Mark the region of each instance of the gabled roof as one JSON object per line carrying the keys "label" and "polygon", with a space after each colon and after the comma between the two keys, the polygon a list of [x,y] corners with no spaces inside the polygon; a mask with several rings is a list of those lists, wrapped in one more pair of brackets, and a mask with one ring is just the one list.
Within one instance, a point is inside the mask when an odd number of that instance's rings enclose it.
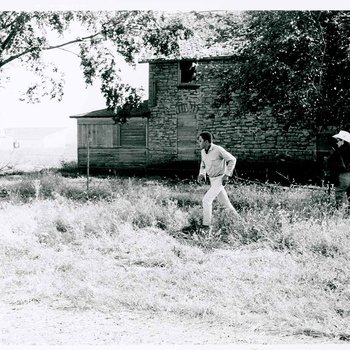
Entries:
{"label": "gabled roof", "polygon": [[[72,118],[77,118],[75,119],[84,118],[106,118],[111,117],[109,118],[117,117],[119,113],[116,113],[106,108],[102,109],[101,109],[88,112],[76,115],[73,115],[69,117]],[[142,102],[138,108],[134,108],[129,110],[128,113],[128,117],[130,117],[147,116],[150,112],[150,111],[148,107],[148,100]]]}
{"label": "gabled roof", "polygon": [[70,118],[81,118],[98,117],[114,117],[117,115],[112,111],[111,111],[106,108],[105,109],[101,109],[88,112],[80,114],[70,116]]}

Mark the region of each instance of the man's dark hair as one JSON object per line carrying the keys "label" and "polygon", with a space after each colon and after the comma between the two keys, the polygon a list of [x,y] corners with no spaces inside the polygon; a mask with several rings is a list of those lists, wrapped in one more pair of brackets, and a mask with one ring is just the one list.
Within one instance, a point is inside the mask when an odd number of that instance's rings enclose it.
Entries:
{"label": "man's dark hair", "polygon": [[204,141],[206,140],[210,143],[212,143],[212,138],[213,138],[211,133],[206,131],[202,132],[201,132],[198,137],[201,136]]}

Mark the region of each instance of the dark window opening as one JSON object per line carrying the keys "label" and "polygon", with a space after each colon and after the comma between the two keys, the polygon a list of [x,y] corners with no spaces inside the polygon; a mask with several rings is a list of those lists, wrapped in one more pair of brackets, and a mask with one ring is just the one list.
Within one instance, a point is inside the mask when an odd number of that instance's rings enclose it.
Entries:
{"label": "dark window opening", "polygon": [[183,84],[193,83],[196,82],[197,75],[197,71],[198,63],[194,61],[184,61],[180,62],[180,83]]}

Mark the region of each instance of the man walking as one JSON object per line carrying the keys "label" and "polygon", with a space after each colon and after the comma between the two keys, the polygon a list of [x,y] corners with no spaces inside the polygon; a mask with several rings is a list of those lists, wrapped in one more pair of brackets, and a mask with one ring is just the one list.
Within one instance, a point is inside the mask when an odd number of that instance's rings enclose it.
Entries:
{"label": "man walking", "polygon": [[199,145],[201,149],[201,160],[200,169],[197,181],[201,183],[205,182],[206,175],[208,175],[210,182],[210,187],[204,196],[202,201],[203,209],[203,220],[202,224],[203,229],[209,232],[211,231],[212,209],[212,203],[217,196],[219,202],[234,214],[238,216],[238,213],[232,205],[225,190],[224,186],[228,181],[229,178],[232,174],[236,164],[236,158],[222,147],[213,143],[212,140],[212,134],[209,132],[203,132],[199,134],[198,139]]}

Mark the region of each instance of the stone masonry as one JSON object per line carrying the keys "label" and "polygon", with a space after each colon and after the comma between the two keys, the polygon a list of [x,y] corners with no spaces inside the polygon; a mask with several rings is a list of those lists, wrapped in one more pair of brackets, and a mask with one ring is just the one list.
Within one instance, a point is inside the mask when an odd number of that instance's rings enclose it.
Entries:
{"label": "stone masonry", "polygon": [[262,115],[237,115],[234,111],[234,105],[231,106],[231,113],[227,113],[226,109],[213,107],[214,100],[217,95],[219,81],[214,72],[223,69],[233,62],[228,59],[221,59],[207,59],[199,60],[198,68],[200,75],[196,82],[197,86],[185,88],[179,88],[178,77],[179,61],[154,61],[149,63],[149,100],[154,102],[150,104],[151,116],[148,133],[149,157],[149,164],[176,161],[177,151],[177,114],[187,112],[195,114],[197,119],[198,127],[198,132],[206,130],[211,131],[214,136],[214,142],[225,147],[242,161],[251,162],[272,162],[285,159],[291,159],[295,161],[315,161],[317,156],[316,145],[316,138],[311,130],[291,128],[287,131],[283,131],[283,123],[279,122],[267,111]]}

